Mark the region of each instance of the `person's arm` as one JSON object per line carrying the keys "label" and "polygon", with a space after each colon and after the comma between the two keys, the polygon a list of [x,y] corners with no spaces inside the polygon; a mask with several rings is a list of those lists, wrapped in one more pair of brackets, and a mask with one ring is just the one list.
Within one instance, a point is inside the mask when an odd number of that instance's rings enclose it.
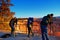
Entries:
{"label": "person's arm", "polygon": [[15,27],[17,27],[17,19],[15,19]]}
{"label": "person's arm", "polygon": [[50,24],[50,33],[52,33],[53,29],[52,23],[53,25],[53,19],[50,19],[49,26]]}
{"label": "person's arm", "polygon": [[53,24],[53,19],[50,19],[49,25]]}
{"label": "person's arm", "polygon": [[16,26],[17,24],[17,19],[15,20],[16,22]]}
{"label": "person's arm", "polygon": [[46,18],[46,23],[49,24],[50,22],[49,18]]}

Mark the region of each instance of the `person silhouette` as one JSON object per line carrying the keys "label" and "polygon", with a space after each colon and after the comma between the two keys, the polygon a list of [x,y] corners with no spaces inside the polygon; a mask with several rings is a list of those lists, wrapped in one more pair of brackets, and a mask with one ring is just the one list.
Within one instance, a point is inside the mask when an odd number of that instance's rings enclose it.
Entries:
{"label": "person silhouette", "polygon": [[14,35],[15,27],[14,26],[15,22],[17,26],[17,18],[15,17],[11,19],[9,23],[11,30],[11,35]]}
{"label": "person silhouette", "polygon": [[30,36],[30,32],[32,33],[32,37],[34,35],[31,28],[32,28],[33,24],[33,18],[31,17],[29,17],[27,23],[28,33],[28,37]]}
{"label": "person silhouette", "polygon": [[48,15],[43,17],[41,23],[40,24],[42,36],[42,40],[46,40],[44,39],[49,40],[47,31],[47,27],[48,23],[50,26],[52,22],[51,20],[53,19],[50,18],[53,18],[53,14],[48,14]]}

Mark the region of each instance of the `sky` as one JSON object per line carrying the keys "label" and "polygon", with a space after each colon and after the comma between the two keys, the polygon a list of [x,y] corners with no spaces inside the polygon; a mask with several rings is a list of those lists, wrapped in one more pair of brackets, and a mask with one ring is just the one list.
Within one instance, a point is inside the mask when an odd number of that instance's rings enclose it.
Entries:
{"label": "sky", "polygon": [[60,0],[11,0],[11,3],[15,5],[10,7],[10,8],[12,12],[15,12],[15,17],[20,18],[25,18],[28,17],[26,18],[30,17],[34,17],[38,18],[48,15],[46,14],[50,14],[53,13],[55,17],[56,16],[60,16]]}

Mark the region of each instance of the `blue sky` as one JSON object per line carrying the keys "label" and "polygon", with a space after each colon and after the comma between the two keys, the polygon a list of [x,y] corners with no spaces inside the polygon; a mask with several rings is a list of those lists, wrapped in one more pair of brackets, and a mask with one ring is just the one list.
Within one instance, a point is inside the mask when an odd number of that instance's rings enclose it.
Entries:
{"label": "blue sky", "polygon": [[18,18],[23,18],[21,17],[25,18],[28,17],[26,18],[31,17],[36,17],[36,18],[45,16],[46,15],[52,13],[55,15],[53,16],[60,16],[60,0],[11,0],[11,3],[15,5],[10,7],[10,8],[12,12],[15,12],[15,16]]}

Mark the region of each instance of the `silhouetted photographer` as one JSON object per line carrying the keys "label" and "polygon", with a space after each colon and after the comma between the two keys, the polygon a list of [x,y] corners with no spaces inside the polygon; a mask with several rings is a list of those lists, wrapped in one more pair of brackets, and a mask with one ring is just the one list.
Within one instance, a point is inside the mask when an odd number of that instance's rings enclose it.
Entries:
{"label": "silhouetted photographer", "polygon": [[15,27],[14,28],[15,22],[17,26],[17,18],[15,17],[11,19],[9,24],[11,28],[11,35],[14,35]]}
{"label": "silhouetted photographer", "polygon": [[33,19],[34,18],[30,17],[29,16],[27,24],[28,32],[28,38],[30,35],[30,31],[32,33],[32,37],[34,35],[32,31],[33,23]]}
{"label": "silhouetted photographer", "polygon": [[42,40],[46,40],[44,39],[49,40],[47,31],[47,27],[48,23],[50,26],[53,22],[52,23],[53,14],[48,14],[48,15],[43,17],[41,23],[41,30],[42,36]]}

